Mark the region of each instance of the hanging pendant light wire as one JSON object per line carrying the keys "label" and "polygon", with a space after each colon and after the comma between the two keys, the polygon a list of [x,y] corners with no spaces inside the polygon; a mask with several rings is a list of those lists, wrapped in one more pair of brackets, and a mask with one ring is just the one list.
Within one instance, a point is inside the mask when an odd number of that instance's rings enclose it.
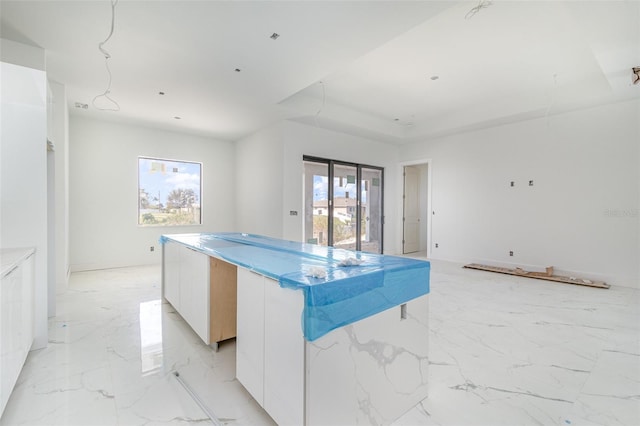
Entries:
{"label": "hanging pendant light wire", "polygon": [[325,106],[325,102],[326,98],[325,93],[325,86],[323,81],[319,81],[320,86],[321,84],[322,90],[322,102],[320,107],[316,113],[314,117],[314,121],[317,128],[318,126],[318,117],[323,110]]}
{"label": "hanging pendant light wire", "polygon": [[469,10],[465,16],[465,19],[470,19],[474,17],[480,10],[487,8],[492,5],[492,1],[490,0],[479,0],[477,5]]}
{"label": "hanging pendant light wire", "polygon": [[[115,23],[115,9],[119,0],[111,0],[111,25],[109,34],[105,40],[98,44],[98,48],[105,58],[105,66],[108,76],[108,83],[104,92],[94,97],[92,103],[95,108],[104,111],[119,111],[120,107],[117,101],[116,101],[110,96],[112,80],[112,74],[109,65],[109,60],[111,57],[110,53],[103,47],[110,39],[113,36]],[[111,103],[112,107],[101,107],[95,104],[99,98],[104,98]]]}

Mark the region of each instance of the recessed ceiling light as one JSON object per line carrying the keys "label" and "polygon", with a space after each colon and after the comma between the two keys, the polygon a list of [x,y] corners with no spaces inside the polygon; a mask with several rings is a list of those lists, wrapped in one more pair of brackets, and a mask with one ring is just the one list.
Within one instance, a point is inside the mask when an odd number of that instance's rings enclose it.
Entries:
{"label": "recessed ceiling light", "polygon": [[440,79],[439,78],[439,76],[435,75],[434,75],[429,78],[433,81]]}
{"label": "recessed ceiling light", "polygon": [[279,38],[280,36],[279,34],[274,32],[270,37],[272,40],[275,40]]}
{"label": "recessed ceiling light", "polygon": [[174,119],[179,120],[182,118],[178,116],[174,116]]}

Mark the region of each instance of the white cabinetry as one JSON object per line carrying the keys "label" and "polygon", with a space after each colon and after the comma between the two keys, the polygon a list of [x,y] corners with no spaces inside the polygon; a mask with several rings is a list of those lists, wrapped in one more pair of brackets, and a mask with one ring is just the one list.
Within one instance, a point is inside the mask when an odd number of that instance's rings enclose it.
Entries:
{"label": "white cabinetry", "polygon": [[185,247],[182,253],[182,263],[180,275],[181,284],[180,287],[180,306],[179,311],[183,317],[206,344],[210,343],[209,299],[210,297],[209,260],[209,256]]}
{"label": "white cabinetry", "polygon": [[2,414],[33,343],[34,335],[34,272],[33,249],[23,249],[19,250],[2,250],[2,272],[0,295],[0,414]]}
{"label": "white cabinetry", "polygon": [[304,399],[305,393],[304,382],[305,342],[302,330],[302,316],[304,301],[303,291],[293,289],[281,288],[278,282],[265,278],[265,314],[264,321],[265,333],[264,360],[265,364],[264,381],[264,408],[279,425],[304,425]]}
{"label": "white cabinetry", "polygon": [[185,249],[181,245],[173,243],[167,243],[163,245],[163,296],[176,310],[180,303],[180,272],[181,266],[180,262],[181,252]]}
{"label": "white cabinetry", "polygon": [[236,349],[236,374],[237,378],[251,394],[258,403],[263,407],[264,399],[264,277],[243,268],[238,268],[237,293],[237,326]]}
{"label": "white cabinetry", "polygon": [[236,377],[259,403],[279,425],[304,425],[304,339],[301,326],[303,306],[303,295],[301,291],[281,288],[277,281],[249,271],[243,268],[238,268],[238,282],[236,360]]}
{"label": "white cabinetry", "polygon": [[163,292],[164,296],[206,344],[210,344],[209,319],[209,281],[209,256],[179,244],[166,242],[163,246],[164,253]]}
{"label": "white cabinetry", "polygon": [[222,260],[212,257],[181,244],[173,242],[166,242],[163,246],[163,296],[176,310],[206,344],[211,344],[217,348],[217,343],[236,336],[236,266]]}

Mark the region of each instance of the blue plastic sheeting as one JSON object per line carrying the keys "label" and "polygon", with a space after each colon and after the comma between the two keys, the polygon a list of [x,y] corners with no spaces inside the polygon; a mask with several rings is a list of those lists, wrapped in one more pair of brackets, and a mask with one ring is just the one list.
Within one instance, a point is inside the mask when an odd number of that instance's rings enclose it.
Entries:
{"label": "blue plastic sheeting", "polygon": [[[304,337],[309,341],[315,340],[332,330],[352,323],[429,293],[430,262],[400,257],[359,252],[271,238],[257,235],[236,233],[203,233],[199,234],[180,234],[164,235],[159,239],[162,244],[171,241],[183,244],[208,255],[219,258],[279,281],[281,287],[303,290],[305,303],[302,319]],[[358,265],[343,266],[349,263]]]}

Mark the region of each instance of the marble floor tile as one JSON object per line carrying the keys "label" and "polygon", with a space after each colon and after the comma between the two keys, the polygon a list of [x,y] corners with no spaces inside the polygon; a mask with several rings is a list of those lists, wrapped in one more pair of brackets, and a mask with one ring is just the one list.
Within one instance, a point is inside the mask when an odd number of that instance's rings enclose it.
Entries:
{"label": "marble floor tile", "polygon": [[[640,425],[640,290],[613,286],[609,291],[463,269],[460,264],[432,261],[430,308],[429,397],[396,421],[395,426],[440,425]],[[67,293],[57,295],[57,316],[49,321],[49,347],[31,352],[2,418],[0,425],[158,425],[213,424],[207,412],[215,414],[222,425],[273,425],[272,421],[235,378],[235,341],[221,343],[218,353],[205,346],[174,309],[160,298],[160,266],[146,266],[77,273],[72,274]],[[176,370],[206,407],[200,407],[175,377]]]}
{"label": "marble floor tile", "polygon": [[581,425],[640,425],[640,292],[634,289],[615,287],[605,290],[462,269],[460,265],[443,262],[432,262],[432,291],[430,297],[430,384],[429,397],[397,421],[394,425]]}

